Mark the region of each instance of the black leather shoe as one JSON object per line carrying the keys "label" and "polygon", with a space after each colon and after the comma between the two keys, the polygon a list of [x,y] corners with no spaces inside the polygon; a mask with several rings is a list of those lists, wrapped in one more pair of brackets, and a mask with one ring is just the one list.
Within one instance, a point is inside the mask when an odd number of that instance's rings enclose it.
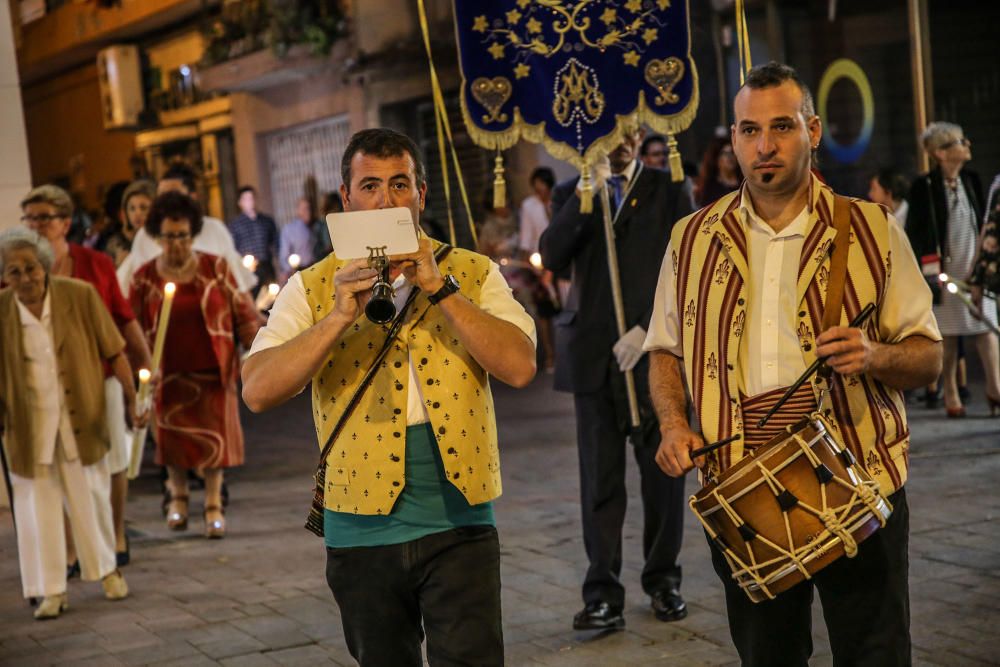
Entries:
{"label": "black leather shoe", "polygon": [[673,587],[655,592],[651,596],[651,607],[656,618],[661,621],[667,622],[680,620],[686,617],[688,613],[684,599],[681,596],[677,587]]}
{"label": "black leather shoe", "polygon": [[624,628],[625,620],[622,614],[623,606],[613,606],[606,602],[592,602],[574,616],[573,625],[574,630],[612,630]]}

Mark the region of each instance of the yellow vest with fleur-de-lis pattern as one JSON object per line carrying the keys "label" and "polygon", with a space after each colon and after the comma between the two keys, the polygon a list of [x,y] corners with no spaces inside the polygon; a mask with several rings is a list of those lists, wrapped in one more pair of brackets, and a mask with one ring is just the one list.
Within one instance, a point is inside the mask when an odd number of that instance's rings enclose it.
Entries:
{"label": "yellow vest with fleur-de-lis pattern", "polygon": [[[493,500],[501,494],[498,441],[492,396],[486,372],[463,347],[439,308],[430,304],[426,294],[417,294],[406,321],[360,402],[343,427],[327,458],[325,507],[333,511],[366,515],[388,514],[405,487],[405,439],[410,367],[412,361],[447,477],[471,505]],[[386,338],[388,327],[372,323],[363,315],[343,333],[312,382],[312,403],[317,440],[321,450]],[[332,254],[300,273],[315,323],[332,311],[335,299],[334,274],[346,263]],[[491,264],[486,256],[455,248],[439,262],[441,272],[453,274],[460,283],[460,293],[476,305]]]}
{"label": "yellow vest with fleur-de-lis pattern", "polygon": [[[705,439],[710,443],[743,432],[739,382],[743,335],[748,322],[748,241],[738,212],[744,189],[739,189],[677,223],[672,232],[672,262],[674,267],[686,379]],[[878,483],[886,496],[905,484],[908,467],[909,434],[903,394],[868,375],[834,376],[829,383],[814,375],[812,386],[817,399],[824,397],[825,414],[840,439]],[[893,270],[886,210],[872,203],[851,199],[851,229],[848,254],[848,275],[840,321],[845,327],[867,303],[875,303],[876,311],[863,327],[870,340],[883,340],[878,324],[884,308],[893,308],[882,299]],[[798,270],[796,330],[805,368],[815,360],[815,338],[821,330],[835,230],[833,226],[834,191],[812,176],[809,194],[809,216]],[[705,471],[713,479],[747,455],[741,440],[709,454]]]}

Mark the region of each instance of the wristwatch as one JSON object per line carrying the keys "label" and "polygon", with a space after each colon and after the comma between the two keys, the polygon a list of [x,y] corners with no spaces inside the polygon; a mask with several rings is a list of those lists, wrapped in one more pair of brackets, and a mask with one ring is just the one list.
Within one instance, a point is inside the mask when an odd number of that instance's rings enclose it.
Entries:
{"label": "wristwatch", "polygon": [[447,274],[444,278],[444,285],[436,292],[428,296],[429,302],[433,305],[435,305],[445,298],[459,291],[460,285],[453,275]]}

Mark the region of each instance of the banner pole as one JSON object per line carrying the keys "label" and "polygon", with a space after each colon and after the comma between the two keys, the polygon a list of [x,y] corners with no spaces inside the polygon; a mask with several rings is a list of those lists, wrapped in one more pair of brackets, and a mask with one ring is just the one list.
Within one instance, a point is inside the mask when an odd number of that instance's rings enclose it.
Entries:
{"label": "banner pole", "polygon": [[[626,328],[622,290],[609,196],[606,181],[600,188],[603,221],[607,250],[608,266],[616,324],[619,338],[625,335]],[[640,422],[637,395],[633,370],[623,371],[629,408],[630,424],[634,429],[638,429]]]}

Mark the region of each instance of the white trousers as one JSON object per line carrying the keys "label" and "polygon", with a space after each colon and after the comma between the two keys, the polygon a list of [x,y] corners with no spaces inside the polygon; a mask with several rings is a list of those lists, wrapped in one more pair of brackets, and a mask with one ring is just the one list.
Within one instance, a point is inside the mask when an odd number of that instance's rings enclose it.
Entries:
{"label": "white trousers", "polygon": [[56,595],[66,591],[66,546],[64,526],[64,507],[69,519],[81,568],[81,578],[88,581],[99,580],[116,570],[114,533],[110,503],[110,477],[106,457],[93,465],[83,466],[79,459],[67,461],[61,443],[57,442],[52,465],[35,465],[34,478],[26,478],[11,474],[18,547],[23,593],[26,598]]}
{"label": "white trousers", "polygon": [[105,379],[106,422],[108,427],[110,440],[110,449],[107,458],[108,469],[111,474],[119,473],[127,469],[129,461],[132,433],[125,420],[125,407],[123,389],[115,377],[110,377]]}

